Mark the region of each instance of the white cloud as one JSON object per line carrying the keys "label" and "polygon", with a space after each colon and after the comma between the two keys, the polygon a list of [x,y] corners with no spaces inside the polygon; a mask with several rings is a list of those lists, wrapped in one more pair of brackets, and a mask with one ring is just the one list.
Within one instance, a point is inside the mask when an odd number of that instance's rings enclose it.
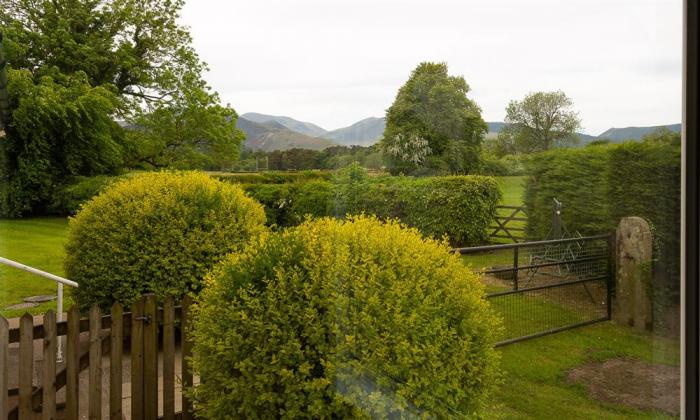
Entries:
{"label": "white cloud", "polygon": [[681,113],[682,0],[470,0],[252,0],[246,1],[190,0],[183,11],[181,21],[191,27],[196,49],[212,69],[205,78],[239,113],[251,111],[286,115],[313,122],[329,129],[347,125],[365,117],[382,115],[412,70],[420,61],[447,61],[451,73],[464,75],[473,90],[472,96],[482,108],[486,121],[502,120],[507,102],[535,90],[563,90],[574,99],[588,133],[598,134],[611,126],[646,125],[680,122]]}

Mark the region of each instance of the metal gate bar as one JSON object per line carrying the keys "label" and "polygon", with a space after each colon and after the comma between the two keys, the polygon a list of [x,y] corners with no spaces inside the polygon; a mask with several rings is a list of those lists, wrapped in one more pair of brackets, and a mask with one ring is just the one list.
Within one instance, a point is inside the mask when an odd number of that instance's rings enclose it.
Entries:
{"label": "metal gate bar", "polygon": [[612,251],[614,247],[612,234],[583,237],[454,249],[453,252],[459,253],[473,269],[481,274],[487,288],[487,298],[503,319],[505,333],[497,347],[589,325],[610,319],[613,281]]}

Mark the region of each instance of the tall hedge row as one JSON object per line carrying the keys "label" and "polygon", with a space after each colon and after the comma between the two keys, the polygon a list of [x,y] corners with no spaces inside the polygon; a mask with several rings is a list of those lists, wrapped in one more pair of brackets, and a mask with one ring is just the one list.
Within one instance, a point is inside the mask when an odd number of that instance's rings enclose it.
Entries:
{"label": "tall hedge row", "polygon": [[628,216],[641,216],[651,223],[655,234],[655,292],[671,292],[670,297],[677,297],[679,280],[680,226],[680,181],[681,161],[680,148],[674,145],[649,142],[630,142],[616,145],[604,145],[579,149],[556,150],[534,156],[527,163],[529,175],[526,186],[525,203],[528,210],[527,235],[532,238],[543,238],[548,232],[551,225],[552,197],[556,198],[563,202],[563,223],[569,232],[578,231],[583,234],[595,234],[615,229],[621,218]]}
{"label": "tall hedge row", "polygon": [[211,173],[211,175],[223,181],[244,184],[282,184],[300,182],[305,182],[319,180],[329,180],[333,177],[333,173],[328,171],[311,170],[294,172],[276,171],[255,172],[243,173],[225,173],[223,172]]}
{"label": "tall hedge row", "polygon": [[407,225],[417,228],[426,235],[434,237],[447,237],[453,245],[467,246],[487,242],[488,226],[492,223],[501,194],[495,178],[479,176],[451,176],[424,178],[388,177],[378,178],[340,178],[334,182],[316,181],[303,184],[255,185],[243,185],[246,192],[264,205],[269,224],[279,227],[293,226],[302,222],[307,215],[318,217],[323,216],[343,217],[349,214],[373,214],[383,219],[397,218]]}

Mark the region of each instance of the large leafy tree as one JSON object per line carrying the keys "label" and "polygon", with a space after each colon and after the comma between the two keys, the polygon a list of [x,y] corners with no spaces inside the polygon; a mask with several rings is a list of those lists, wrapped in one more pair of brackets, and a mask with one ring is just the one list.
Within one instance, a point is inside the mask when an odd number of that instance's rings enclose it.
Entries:
{"label": "large leafy tree", "polygon": [[0,22],[7,36],[8,60],[14,68],[29,69],[37,78],[57,70],[67,75],[83,70],[91,86],[111,85],[134,106],[142,102],[159,102],[177,89],[180,76],[186,72],[200,73],[205,68],[193,49],[189,32],[176,21],[185,0],[5,0],[0,13]]}
{"label": "large leafy tree", "polygon": [[11,122],[7,128],[7,136],[0,141],[0,154],[3,160],[0,170],[0,214],[7,216],[20,216],[27,213],[43,212],[50,203],[51,194],[63,180],[73,175],[93,175],[112,172],[122,164],[122,131],[110,116],[119,105],[118,95],[105,87],[93,87],[88,83],[86,75],[80,71],[71,76],[54,77],[42,76],[37,82],[28,70],[10,70],[8,87]]}
{"label": "large leafy tree", "polygon": [[[44,182],[54,185],[64,182],[66,174],[85,175],[114,169],[114,165],[103,165],[98,162],[120,160],[131,165],[191,167],[223,167],[237,158],[242,133],[235,128],[236,114],[230,107],[221,105],[218,96],[202,81],[202,72],[207,68],[194,51],[188,29],[176,23],[184,0],[5,0],[0,11],[0,32],[4,32],[6,57],[11,68],[22,71],[10,73],[10,78],[21,77],[17,84],[43,96],[48,88],[66,100],[66,108],[92,88],[96,96],[110,96],[109,105],[73,113],[66,113],[59,118],[34,119],[35,132],[20,134],[18,112],[22,97],[11,103],[8,127],[8,140],[4,177],[8,180],[21,176],[22,158],[26,161],[35,144],[46,143],[44,150],[64,152],[61,145],[70,144],[73,129],[79,126],[82,132],[83,147],[97,153],[106,153],[99,143],[108,136],[115,145],[108,156],[97,155],[95,168],[77,170],[51,166],[74,160],[73,155],[51,160],[43,173]],[[8,207],[30,211],[47,198],[43,192],[32,200],[15,203]],[[124,119],[137,132],[125,133],[111,121]],[[83,93],[75,94],[75,83],[82,85]],[[32,138],[45,132],[54,133],[45,138]],[[27,85],[28,80],[35,84],[31,89]]]}
{"label": "large leafy tree", "polygon": [[458,172],[468,172],[479,166],[479,154],[481,143],[487,127],[481,116],[481,110],[475,102],[466,96],[470,89],[463,76],[449,76],[447,64],[423,62],[413,71],[409,79],[400,89],[394,102],[386,113],[386,127],[381,144],[383,151],[389,159],[389,169],[393,172],[409,172],[428,165],[432,157],[444,158],[446,151],[459,149],[462,161],[448,165]]}
{"label": "large leafy tree", "polygon": [[577,114],[573,109],[573,102],[564,92],[556,91],[554,92],[537,92],[529,94],[519,101],[511,101],[506,109],[505,126],[499,134],[498,141],[502,150],[508,153],[530,153],[549,150],[553,148],[570,146],[580,142],[576,131],[581,128],[581,122]]}

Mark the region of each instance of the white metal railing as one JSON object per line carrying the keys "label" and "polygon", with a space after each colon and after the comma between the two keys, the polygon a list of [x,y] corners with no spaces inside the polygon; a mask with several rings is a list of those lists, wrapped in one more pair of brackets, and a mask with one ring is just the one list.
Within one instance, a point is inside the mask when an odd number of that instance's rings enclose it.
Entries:
{"label": "white metal railing", "polygon": [[[79,285],[78,283],[50,273],[22,264],[15,261],[0,257],[0,264],[6,265],[12,267],[49,279],[57,283],[57,311],[56,318],[57,322],[63,322],[63,286],[66,285],[77,288]],[[57,345],[57,358],[60,362],[62,359],[62,339],[59,339]]]}

